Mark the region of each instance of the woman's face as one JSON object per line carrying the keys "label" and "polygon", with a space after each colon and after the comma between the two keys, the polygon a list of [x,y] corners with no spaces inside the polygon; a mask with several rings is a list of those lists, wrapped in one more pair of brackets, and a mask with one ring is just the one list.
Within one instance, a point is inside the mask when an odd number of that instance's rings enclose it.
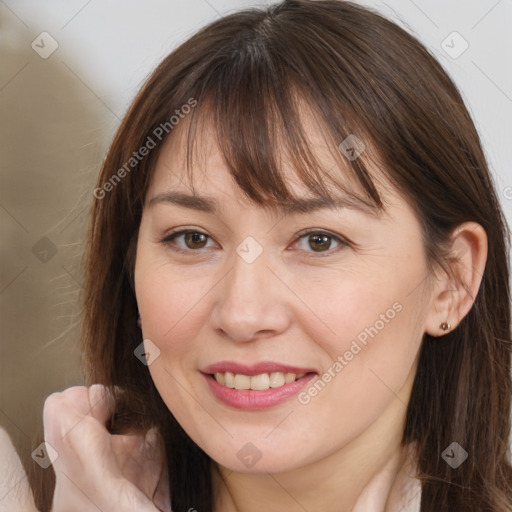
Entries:
{"label": "woman's face", "polygon": [[[257,473],[289,471],[331,456],[363,437],[380,440],[399,437],[416,368],[416,360],[430,304],[429,279],[419,222],[406,202],[389,190],[380,190],[388,206],[381,216],[351,207],[323,208],[302,212],[269,211],[247,201],[231,177],[211,136],[204,132],[205,159],[194,166],[194,184],[197,198],[183,199],[193,193],[185,177],[185,148],[178,137],[168,139],[163,147],[146,198],[138,239],[135,273],[136,292],[146,350],[150,353],[149,370],[162,399],[192,439],[217,462],[232,470]],[[296,196],[305,200],[312,195],[288,174],[288,183]],[[313,133],[319,153],[327,161],[328,153]],[[187,231],[170,239],[171,232]]]}

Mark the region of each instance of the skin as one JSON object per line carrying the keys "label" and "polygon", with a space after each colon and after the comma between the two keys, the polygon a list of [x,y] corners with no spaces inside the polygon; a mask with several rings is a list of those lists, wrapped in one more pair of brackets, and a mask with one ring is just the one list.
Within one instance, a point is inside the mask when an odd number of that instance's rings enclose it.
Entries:
{"label": "skin", "polygon": [[[453,232],[453,250],[461,259],[452,267],[471,293],[442,270],[428,271],[420,224],[409,204],[391,187],[380,187],[387,211],[379,216],[350,208],[321,210],[287,217],[249,202],[232,180],[211,133],[205,127],[199,145],[205,151],[194,167],[195,194],[215,199],[220,206],[217,214],[196,211],[167,202],[149,206],[149,199],[168,190],[192,193],[185,171],[185,146],[178,133],[165,141],[147,194],[138,239],[135,272],[135,285],[144,338],[156,345],[161,353],[148,367],[161,397],[191,438],[215,461],[214,483],[218,491],[217,510],[226,512],[263,510],[390,511],[399,503],[406,454],[399,446],[423,333],[441,337],[440,323],[448,320],[454,329],[471,307],[479,287],[487,252],[486,232],[478,224],[466,223]],[[249,363],[269,360],[314,369],[322,376],[339,356],[345,354],[358,334],[373,325],[397,302],[402,308],[307,405],[299,402],[296,396],[265,411],[241,411],[222,404],[211,394],[199,370],[221,359]],[[254,262],[248,263],[235,252],[238,245],[250,235],[264,250]],[[256,446],[262,458],[248,469],[236,454],[248,442]],[[181,236],[165,245],[162,240],[175,227],[208,235],[194,243]],[[330,232],[334,236],[316,252],[314,241],[299,232],[308,228]],[[335,165],[323,140],[311,130],[311,138],[321,159],[329,166]],[[287,169],[287,181],[295,195],[302,197],[311,195]],[[349,245],[340,244],[335,236],[352,241]]]}
{"label": "skin", "polygon": [[[43,415],[45,441],[53,448],[52,464],[56,479],[51,512],[85,512],[96,509],[107,512],[136,510],[142,512],[156,512],[156,507],[169,501],[159,472],[163,462],[162,452],[154,429],[143,435],[136,432],[129,432],[123,435],[109,434],[105,424],[114,412],[115,399],[105,386],[97,384],[89,387],[77,386],[68,388],[62,392],[52,393],[45,401]],[[31,510],[18,507],[19,512]],[[162,506],[161,510],[169,511],[169,507]],[[155,492],[155,503],[150,499]],[[37,452],[43,455],[39,447]]]}

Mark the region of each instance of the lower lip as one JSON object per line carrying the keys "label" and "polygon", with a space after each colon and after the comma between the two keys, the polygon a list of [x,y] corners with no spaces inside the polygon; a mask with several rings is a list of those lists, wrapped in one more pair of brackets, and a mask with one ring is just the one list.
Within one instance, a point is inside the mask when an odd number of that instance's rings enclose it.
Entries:
{"label": "lower lip", "polygon": [[226,387],[218,383],[212,375],[203,374],[211,391],[217,399],[227,405],[238,409],[249,410],[260,410],[269,408],[277,405],[285,401],[292,396],[297,394],[302,388],[316,376],[316,374],[309,374],[293,382],[285,384],[277,388],[270,388],[267,390],[238,390]]}

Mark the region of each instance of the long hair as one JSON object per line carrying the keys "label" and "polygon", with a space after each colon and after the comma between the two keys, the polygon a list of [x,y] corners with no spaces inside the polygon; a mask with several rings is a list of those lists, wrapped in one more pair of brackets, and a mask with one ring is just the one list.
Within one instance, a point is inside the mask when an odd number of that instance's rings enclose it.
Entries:
{"label": "long hair", "polygon": [[[147,80],[117,130],[99,175],[91,209],[84,264],[83,325],[82,340],[88,384],[99,383],[124,389],[110,427],[114,433],[128,426],[143,429],[157,425],[166,449],[173,511],[184,512],[193,506],[204,512],[213,512],[212,462],[179,425],[158,394],[147,368],[134,355],[134,350],[142,341],[142,332],[136,324],[137,306],[133,280],[137,238],[145,196],[163,140],[174,136],[172,116],[178,111],[187,117],[187,158],[194,147],[194,135],[206,121],[212,123],[228,169],[242,191],[259,206],[293,200],[279,165],[283,155],[289,158],[297,175],[313,194],[328,198],[327,173],[309,145],[301,113],[306,107],[324,129],[323,135],[336,146],[352,134],[372,149],[356,159],[340,159],[359,182],[365,201],[381,209],[383,204],[368,169],[370,161],[377,154],[381,172],[413,207],[421,223],[427,261],[448,264],[445,246],[453,227],[470,220],[482,225],[488,236],[488,257],[480,289],[472,308],[455,330],[437,340],[425,334],[421,344],[418,368],[406,414],[402,445],[417,443],[422,512],[483,511],[503,512],[512,510],[512,473],[509,450],[511,399],[511,351],[508,249],[509,235],[479,137],[459,91],[440,64],[416,38],[376,12],[343,0],[290,0],[262,9],[250,9],[230,14],[206,26],[168,55]],[[440,455],[455,440],[470,454],[468,460],[454,471]],[[34,489],[38,506],[48,509],[52,493]],[[140,148],[154,146],[141,158]]]}

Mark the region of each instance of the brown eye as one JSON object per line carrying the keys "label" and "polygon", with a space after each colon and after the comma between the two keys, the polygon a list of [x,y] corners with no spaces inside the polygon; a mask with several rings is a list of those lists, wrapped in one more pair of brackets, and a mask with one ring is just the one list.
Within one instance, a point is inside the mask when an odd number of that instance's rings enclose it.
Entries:
{"label": "brown eye", "polygon": [[[173,250],[180,252],[183,252],[199,250],[205,248],[209,238],[209,236],[201,232],[188,230],[182,230],[171,234],[162,239],[161,243],[169,247]],[[183,241],[179,240],[183,239]]]}
{"label": "brown eye", "polygon": [[315,235],[309,235],[309,241],[310,247],[316,252],[322,252],[329,249],[331,244],[331,237],[326,235],[321,235],[317,234]]}
{"label": "brown eye", "polygon": [[[332,253],[336,252],[336,250],[341,249],[350,245],[347,241],[340,237],[327,232],[310,230],[302,234],[297,243],[299,249],[309,252],[319,253],[325,253],[326,256]],[[334,241],[334,247],[332,246]]]}
{"label": "brown eye", "polygon": [[199,249],[204,247],[206,243],[208,237],[202,233],[198,232],[193,232],[191,231],[184,234],[184,238],[187,248],[192,249]]}

